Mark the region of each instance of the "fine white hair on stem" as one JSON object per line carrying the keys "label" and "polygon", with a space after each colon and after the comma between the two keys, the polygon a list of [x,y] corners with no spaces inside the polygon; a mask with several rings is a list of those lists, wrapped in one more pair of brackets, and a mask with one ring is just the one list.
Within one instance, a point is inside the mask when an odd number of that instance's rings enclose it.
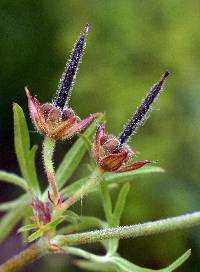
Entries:
{"label": "fine white hair on stem", "polygon": [[128,141],[129,137],[135,133],[137,128],[145,121],[147,112],[151,109],[151,106],[160,92],[161,92],[163,85],[166,79],[169,75],[169,73],[167,70],[162,76],[160,80],[152,87],[148,94],[142,102],[142,103],[140,106],[133,115],[129,122],[128,123],[123,130],[119,137],[119,140],[121,144],[122,144]]}

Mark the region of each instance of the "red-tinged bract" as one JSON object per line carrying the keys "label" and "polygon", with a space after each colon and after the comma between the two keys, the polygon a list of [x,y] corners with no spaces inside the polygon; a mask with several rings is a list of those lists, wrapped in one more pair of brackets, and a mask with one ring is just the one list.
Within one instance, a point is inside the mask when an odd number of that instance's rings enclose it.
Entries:
{"label": "red-tinged bract", "polygon": [[99,113],[94,113],[89,115],[86,119],[82,120],[76,115],[72,109],[65,106],[63,110],[50,103],[41,104],[37,99],[32,97],[27,87],[25,87],[28,100],[28,105],[32,120],[38,132],[45,136],[49,137],[56,140],[63,140],[68,139],[77,134],[95,118]]}

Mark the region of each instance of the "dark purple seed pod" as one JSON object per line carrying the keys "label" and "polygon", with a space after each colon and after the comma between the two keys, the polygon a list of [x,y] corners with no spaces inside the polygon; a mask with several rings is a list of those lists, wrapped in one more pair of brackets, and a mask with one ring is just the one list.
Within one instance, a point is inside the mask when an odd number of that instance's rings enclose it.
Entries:
{"label": "dark purple seed pod", "polygon": [[86,36],[89,30],[89,26],[90,25],[86,24],[80,36],[73,49],[69,60],[67,64],[63,74],[60,80],[58,87],[57,95],[54,101],[54,105],[62,110],[64,110],[63,109],[70,94],[77,72],[79,63],[80,63],[82,55],[83,55],[84,49],[86,45]]}
{"label": "dark purple seed pod", "polygon": [[128,138],[134,133],[137,128],[142,122],[143,121],[146,114],[150,108],[150,107],[155,100],[155,99],[162,89],[164,83],[166,79],[169,75],[169,73],[167,70],[162,76],[159,82],[154,85],[146,97],[143,101],[141,105],[136,112],[135,112],[130,121],[123,131],[119,137],[119,140],[121,144],[127,142]]}

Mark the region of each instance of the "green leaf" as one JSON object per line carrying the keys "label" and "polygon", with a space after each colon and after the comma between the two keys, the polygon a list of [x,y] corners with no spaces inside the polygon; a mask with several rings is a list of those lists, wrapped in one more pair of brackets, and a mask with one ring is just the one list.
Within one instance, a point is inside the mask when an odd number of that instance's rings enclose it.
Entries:
{"label": "green leaf", "polygon": [[[114,183],[120,183],[131,182],[135,175],[146,174],[157,173],[161,173],[165,171],[162,168],[158,167],[150,166],[152,167],[147,167],[145,168],[132,171],[128,172],[120,173],[105,173],[104,177],[102,178],[106,181],[104,182],[109,184],[109,186],[114,185]],[[76,191],[81,188],[82,185],[86,182],[90,175],[89,175],[74,182],[63,189],[61,193],[65,196],[63,197],[68,197],[74,193]],[[93,188],[90,192],[96,191],[96,188]]]}
{"label": "green leaf", "polygon": [[114,271],[113,266],[112,264],[102,263],[93,262],[80,260],[76,260],[75,263],[79,268],[89,271],[93,271],[102,272],[100,271],[107,272],[114,272],[115,270]]}
{"label": "green leaf", "polygon": [[61,193],[65,198],[70,196],[76,191],[81,188],[83,184],[87,181],[88,177],[85,177],[80,179],[76,181],[75,181],[66,187],[61,191]]}
{"label": "green leaf", "polygon": [[22,206],[18,208],[16,208],[11,210],[1,218],[0,225],[0,241],[2,241],[10,232],[14,227],[22,218],[27,211],[27,208],[23,206]]}
{"label": "green leaf", "polygon": [[[109,186],[110,186],[115,183],[124,183],[130,181],[132,181],[132,179],[135,175],[153,173],[161,173],[165,171],[162,169],[163,168],[151,166],[153,167],[148,167],[144,169],[140,169],[133,171],[122,173],[107,173],[105,174],[103,179],[105,180],[104,182],[109,184]],[[76,181],[64,188],[61,192],[61,193],[64,197],[68,197],[72,195],[75,191],[79,190],[82,186],[88,179],[90,175]],[[89,192],[96,191],[96,188],[94,188]]]}
{"label": "green leaf", "polygon": [[153,270],[140,267],[122,258],[117,256],[113,256],[112,258],[111,256],[112,263],[116,265],[116,268],[118,272],[142,272],[153,271]]}
{"label": "green leaf", "polygon": [[176,260],[170,265],[167,267],[163,269],[159,270],[160,271],[165,272],[169,272],[173,271],[183,264],[190,256],[191,255],[191,251],[190,249],[188,250]]}
{"label": "green leaf", "polygon": [[[71,183],[71,184],[67,186],[62,190],[60,194],[65,198],[67,198],[72,195],[83,186],[84,183],[88,180],[88,176],[85,177],[80,179]],[[47,199],[47,190],[43,193],[43,198],[45,202]]]}
{"label": "green leaf", "polygon": [[40,195],[40,190],[35,169],[35,157],[36,147],[33,147],[30,151],[30,140],[27,123],[22,109],[18,104],[14,103],[13,105],[14,119],[14,134],[15,150],[19,165],[21,172],[27,183],[32,192],[33,192],[37,195]]}
{"label": "green leaf", "polygon": [[46,231],[56,227],[58,225],[62,222],[63,222],[64,218],[64,217],[62,216],[58,218],[43,226],[43,230]]}
{"label": "green leaf", "polygon": [[86,147],[89,152],[91,151],[92,145],[91,141],[90,140],[86,135],[82,134],[80,134],[79,137],[83,139],[81,140],[83,140]]}
{"label": "green leaf", "polygon": [[137,175],[156,173],[161,173],[165,171],[162,168],[153,166],[148,166],[150,167],[146,167],[132,171],[120,173],[106,173],[104,177],[104,180],[108,183],[118,183],[131,182],[133,177],[134,178]]}
{"label": "green leaf", "polygon": [[[151,166],[153,167],[148,167],[145,169],[140,169],[133,171],[122,173],[106,173],[103,178],[105,181],[105,183],[108,183],[109,187],[114,186],[114,184],[119,183],[124,183],[130,181],[132,181],[132,178],[136,175],[140,174],[157,173],[163,172],[165,171],[161,168]],[[68,197],[72,195],[74,192],[79,190],[83,185],[87,181],[91,174],[90,175],[80,179],[76,181],[64,188],[61,192],[61,193],[64,197]],[[88,193],[95,191],[97,191],[97,187],[93,188]],[[45,197],[47,197],[47,194],[44,194]]]}
{"label": "green leaf", "polygon": [[30,224],[26,225],[18,229],[19,234],[20,232],[24,232],[34,229],[38,228],[38,225],[36,224]]}
{"label": "green leaf", "polygon": [[29,236],[27,240],[29,241],[27,242],[32,242],[37,239],[41,237],[43,233],[43,231],[39,230],[35,232]]}
{"label": "green leaf", "polygon": [[102,200],[102,204],[103,206],[106,219],[110,225],[112,218],[112,203],[110,195],[107,184],[104,181],[100,183],[101,196]]}
{"label": "green leaf", "polygon": [[[25,226],[29,224],[30,222],[30,220],[31,214],[28,213],[23,217],[22,222],[22,226]],[[23,241],[27,241],[28,237],[30,233],[30,231],[24,231],[26,232],[22,232],[21,235]]]}
{"label": "green leaf", "polygon": [[[64,157],[58,168],[56,172],[56,180],[59,188],[62,188],[72,175],[78,166],[80,162],[87,150],[87,148],[83,139],[79,138],[73,145]],[[103,115],[97,118],[89,127],[85,132],[83,135],[89,139],[91,139],[95,132],[98,123],[102,122],[102,121],[104,117]]]}
{"label": "green leaf", "polygon": [[29,164],[29,169],[30,175],[32,178],[32,183],[34,187],[33,187],[35,191],[35,193],[39,196],[41,192],[40,191],[39,181],[38,181],[35,162],[36,153],[38,149],[38,145],[33,145],[31,149],[30,150],[29,157],[30,155],[29,161],[30,159]]}
{"label": "green leaf", "polygon": [[64,227],[60,229],[59,230],[59,234],[62,234],[73,233],[81,231],[94,229],[99,228],[103,228],[105,226],[105,222],[104,222],[99,219],[95,217],[89,216],[81,216],[80,218],[80,222],[71,224]]}
{"label": "green leaf", "polygon": [[80,220],[80,216],[74,212],[70,210],[66,210],[63,215],[65,220],[71,223],[76,223]]}
{"label": "green leaf", "polygon": [[171,272],[178,268],[178,267],[188,259],[191,254],[191,250],[189,250],[186,252],[169,266],[165,268],[157,270],[140,267],[120,257],[116,256],[114,256],[110,257],[111,261],[116,265],[117,271],[122,272],[148,272],[152,271],[167,272]]}
{"label": "green leaf", "polygon": [[84,142],[88,152],[89,152],[89,157],[90,159],[88,165],[87,165],[89,170],[91,171],[94,170],[95,166],[96,168],[96,163],[93,158],[92,155],[92,151],[91,153],[92,147],[92,143],[90,139],[85,135],[84,134],[80,134],[79,137],[82,138],[82,139]]}
{"label": "green leaf", "polygon": [[113,213],[112,218],[111,227],[115,227],[119,226],[120,222],[120,220],[122,213],[124,209],[125,204],[127,195],[130,189],[130,185],[127,183],[123,185],[119,193],[116,203]]}
{"label": "green leaf", "polygon": [[13,208],[16,209],[16,207],[20,207],[22,204],[22,206],[26,206],[30,204],[32,200],[31,201],[31,196],[28,194],[23,194],[23,195],[16,199],[11,201],[5,202],[0,204],[0,211],[7,211],[13,209]]}
{"label": "green leaf", "polygon": [[0,179],[1,181],[5,181],[5,182],[13,184],[18,186],[25,190],[28,190],[28,187],[25,180],[17,175],[12,173],[9,173],[5,171],[0,171]]}
{"label": "green leaf", "polygon": [[33,229],[37,227],[40,227],[40,229],[30,235],[27,240],[29,241],[27,242],[31,242],[37,239],[42,236],[44,232],[50,230],[54,228],[64,220],[63,216],[62,216],[58,218],[45,225],[39,226],[37,225],[39,224],[30,224],[19,229],[19,231],[24,232],[22,231],[27,231]]}
{"label": "green leaf", "polygon": [[[111,222],[110,223],[110,227],[115,227],[119,226],[120,222],[120,220],[122,213],[124,209],[125,204],[128,192],[129,192],[130,188],[130,187],[128,183],[127,183],[123,185],[119,193],[115,206],[112,216]],[[119,240],[117,239],[113,239],[109,241],[109,246],[108,250],[110,255],[112,255],[117,251],[119,243]]]}

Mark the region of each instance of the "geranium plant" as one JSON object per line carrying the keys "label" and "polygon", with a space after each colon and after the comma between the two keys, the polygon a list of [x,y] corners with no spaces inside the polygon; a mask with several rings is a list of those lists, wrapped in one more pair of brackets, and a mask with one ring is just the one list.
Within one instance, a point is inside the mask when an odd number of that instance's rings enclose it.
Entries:
{"label": "geranium plant", "polygon": [[[59,84],[57,94],[51,103],[41,104],[38,99],[34,98],[27,87],[25,88],[31,117],[36,131],[41,134],[44,139],[42,150],[44,166],[48,182],[46,190],[42,192],[38,178],[35,163],[36,145],[31,147],[27,123],[22,108],[17,104],[13,103],[14,123],[14,134],[15,150],[22,176],[0,170],[0,180],[20,187],[24,190],[24,194],[12,201],[0,204],[0,210],[6,213],[0,221],[0,239],[4,240],[19,221],[23,222],[16,235],[22,235],[25,243],[31,243],[26,249],[0,266],[0,271],[9,272],[17,271],[31,262],[47,254],[62,253],[74,255],[80,259],[75,263],[83,269],[91,271],[120,271],[124,272],[133,271],[137,272],[154,271],[151,269],[140,267],[120,257],[118,251],[119,239],[132,238],[191,227],[200,224],[200,212],[193,213],[146,223],[126,226],[120,226],[120,219],[124,209],[127,195],[132,181],[136,175],[163,172],[162,168],[155,166],[153,161],[148,160],[134,161],[137,151],[131,149],[127,143],[138,127],[145,119],[146,114],[162,89],[169,72],[165,72],[159,81],[151,89],[142,103],[118,137],[105,133],[105,116],[101,113],[94,113],[82,120],[69,105],[69,99],[79,64],[86,45],[86,38],[89,28],[86,24],[74,47]],[[73,204],[95,191],[100,193],[105,216],[104,221],[98,217],[75,214],[71,209]],[[78,134],[79,138],[65,155],[57,169],[54,169],[54,152],[59,141],[65,141]],[[89,152],[93,160],[90,166],[91,174],[68,184],[73,174],[78,168],[86,152]],[[78,245],[88,244],[98,241],[106,254],[100,256],[85,250]],[[191,254],[189,250],[167,267],[157,271],[169,272],[173,271],[183,263]],[[118,191],[117,203],[112,202],[110,194],[114,184]],[[88,126],[84,133],[79,134]]]}

